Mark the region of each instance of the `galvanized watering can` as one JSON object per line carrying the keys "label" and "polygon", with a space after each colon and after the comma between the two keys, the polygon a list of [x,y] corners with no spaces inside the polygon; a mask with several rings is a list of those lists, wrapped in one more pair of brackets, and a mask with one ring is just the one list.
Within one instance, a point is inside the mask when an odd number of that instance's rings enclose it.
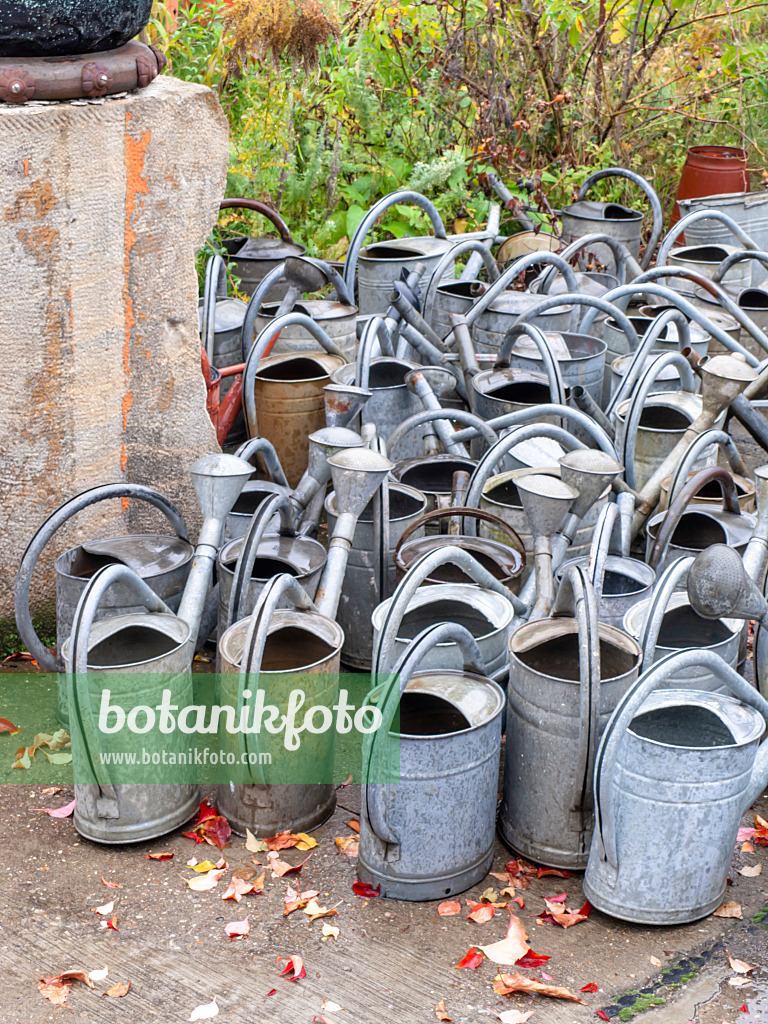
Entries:
{"label": "galvanized watering can", "polygon": [[257,471],[255,467],[253,476],[244,486],[226,519],[222,539],[224,543],[244,536],[247,530],[253,515],[265,500],[275,494],[288,494],[290,490],[285,474],[273,445],[267,438],[255,437],[242,443],[233,454],[249,462],[255,457],[260,456],[271,479],[257,479]]}
{"label": "galvanized watering can", "polygon": [[[206,265],[203,297],[199,301],[199,319],[201,340],[211,365],[220,368],[241,364],[244,358],[243,345],[243,328],[247,307],[242,300],[227,295],[228,286],[225,263],[219,255],[212,255]],[[233,383],[233,377],[224,377],[219,388],[222,399]]]}
{"label": "galvanized watering can", "polygon": [[[302,256],[306,251],[304,247],[294,242],[287,226],[278,213],[256,199],[224,199],[220,204],[220,209],[241,208],[252,210],[262,215],[274,225],[280,238],[233,236],[222,241],[228,255],[227,260],[232,273],[240,279],[239,291],[250,296],[268,273],[281,264],[289,256]],[[274,296],[282,300],[288,288],[288,283],[279,286]]]}
{"label": "galvanized watering can", "polygon": [[[734,668],[738,666],[740,645],[740,623],[734,619],[721,617],[709,623],[696,612],[684,589],[689,571],[694,561],[693,556],[685,556],[671,563],[659,577],[650,597],[635,604],[626,612],[623,627],[627,634],[637,639],[643,653],[643,666],[645,670],[669,654],[692,648],[707,650]],[[686,675],[675,672],[670,675],[667,686],[680,689],[713,690],[721,685],[718,677],[692,668]]]}
{"label": "galvanized watering can", "polygon": [[[197,788],[193,781],[176,785],[113,784],[107,767],[100,759],[105,737],[96,735],[94,707],[101,692],[104,673],[115,680],[110,702],[130,713],[142,696],[132,678],[138,676],[146,689],[145,705],[156,706],[158,696],[152,674],[162,673],[162,688],[171,690],[179,708],[192,703],[191,667],[224,520],[253,467],[235,456],[217,454],[200,458],[189,468],[204,519],[177,615],[126,565],[107,565],[96,573],[85,588],[76,609],[71,636],[62,649],[69,680],[71,730],[76,771],[89,770],[95,782],[75,784],[75,826],[79,833],[94,841],[108,843],[135,842],[167,833],[189,818],[197,800]],[[94,621],[103,596],[115,582],[126,586],[145,610]],[[136,736],[124,729],[110,741],[116,753],[125,742],[135,749]],[[165,749],[173,742],[185,750],[190,746],[178,730],[172,740],[162,736]],[[94,693],[89,685],[95,671]]]}
{"label": "galvanized watering can", "polygon": [[[657,268],[668,265],[696,272],[708,278],[713,278],[721,263],[740,248],[759,250],[759,246],[740,226],[721,210],[700,210],[684,217],[673,226],[661,243],[657,257]],[[713,243],[681,246],[673,249],[674,241],[693,224],[702,220],[717,220],[725,226],[740,246]],[[744,266],[731,271],[728,285],[738,291],[751,285],[752,267]],[[682,277],[670,278],[670,287],[685,293],[693,294],[693,286]]]}
{"label": "galvanized watering can", "polygon": [[[731,220],[747,232],[762,251],[768,251],[768,194],[763,190],[757,192],[731,193],[677,200],[682,217],[701,210],[718,210],[726,213]],[[706,217],[696,222],[689,222],[685,241],[690,245],[703,245],[729,243],[733,235],[722,222]],[[752,286],[762,286],[767,271],[758,264],[752,266]]]}
{"label": "galvanized watering can", "polygon": [[[673,474],[662,482],[659,510],[669,507],[670,497],[673,502],[688,481],[694,477],[697,471],[693,468],[701,452],[715,444],[727,461],[734,484],[740,509],[750,512],[755,510],[757,485],[747,478],[747,471],[742,458],[731,437],[725,431],[710,429],[697,437],[689,446]],[[722,504],[723,498],[721,485],[709,483],[702,486],[697,495],[697,503],[716,507]]]}
{"label": "galvanized watering can", "polygon": [[[240,709],[248,705],[258,689],[265,690],[265,701],[286,713],[291,689],[301,687],[309,706],[332,707],[338,700],[338,671],[344,633],[332,619],[317,612],[317,608],[295,578],[283,575],[269,580],[251,617],[234,623],[219,640],[221,662],[220,703]],[[282,829],[305,831],[318,826],[331,815],[335,806],[335,789],[332,780],[335,732],[331,729],[302,736],[301,762],[296,756],[293,783],[270,783],[269,763],[279,765],[287,756],[281,736],[272,737],[261,731],[258,738],[249,733],[228,734],[222,739],[236,756],[248,755],[254,784],[224,783],[218,787],[217,805],[236,833],[244,835],[246,828],[259,835],[274,834]],[[294,608],[277,610],[287,599]],[[271,763],[260,755],[271,755]],[[285,771],[278,768],[282,780]]]}
{"label": "galvanized watering can", "polygon": [[[481,653],[471,635],[457,623],[442,623],[425,629],[406,650],[388,677],[368,695],[367,703],[376,700],[381,711],[381,725],[364,743],[358,875],[361,880],[380,887],[381,896],[412,901],[439,899],[462,892],[485,877],[493,859],[495,810],[504,697],[500,687],[487,678]],[[448,642],[460,652],[462,667],[452,670],[426,669],[426,660],[437,645]],[[450,826],[451,842],[444,842],[446,823]]]}
{"label": "galvanized watering can", "polygon": [[[641,654],[636,642],[616,628],[599,622],[594,592],[583,568],[575,567],[566,572],[552,618],[541,619],[519,627],[510,637],[510,673],[507,691],[507,725],[503,797],[498,829],[505,843],[531,860],[563,868],[580,869],[586,865],[593,823],[590,783],[599,739],[611,713],[638,674]],[[567,758],[560,756],[563,749],[570,751]]]}
{"label": "galvanized watering can", "polygon": [[[115,483],[91,488],[67,501],[48,517],[33,536],[20,562],[14,591],[15,615],[20,637],[42,669],[52,672],[63,672],[62,646],[70,634],[76,607],[89,581],[98,569],[109,564],[126,564],[141,577],[152,591],[170,605],[177,606],[191,566],[194,550],[189,542],[185,523],[179,509],[159,492],[139,484]],[[30,583],[37,564],[45,548],[58,530],[74,516],[93,504],[114,498],[142,500],[159,509],[169,521],[176,535],[132,535],[86,541],[64,551],[55,560],[57,647],[59,654],[54,656],[43,644],[34,629],[29,606]],[[96,613],[98,619],[117,614],[126,614],[139,610],[134,593],[117,581]],[[67,695],[63,680],[58,689],[57,718],[64,726],[68,725]]]}
{"label": "galvanized watering can", "polygon": [[[634,258],[639,259],[643,214],[639,211],[613,203],[606,203],[584,199],[592,186],[602,179],[610,177],[623,177],[638,185],[648,198],[653,214],[653,225],[651,234],[640,265],[647,268],[663,230],[663,213],[660,201],[654,189],[645,179],[631,171],[621,168],[610,168],[592,173],[581,186],[575,202],[565,206],[561,212],[562,240],[565,245],[576,242],[583,236],[593,232],[609,234],[624,244]],[[607,263],[611,256],[610,250],[604,246],[595,251],[603,263]]]}
{"label": "galvanized watering can", "polygon": [[[766,728],[768,702],[718,656],[709,651],[685,651],[658,662],[641,676],[616,708],[603,735],[595,765],[594,788],[596,824],[584,882],[584,893],[594,906],[611,916],[641,924],[673,925],[697,920],[713,912],[722,902],[741,816],[768,783],[768,746],[758,744]],[[710,673],[739,700],[720,693],[670,689],[658,690],[674,675],[691,670]],[[648,845],[649,825],[656,842]]]}

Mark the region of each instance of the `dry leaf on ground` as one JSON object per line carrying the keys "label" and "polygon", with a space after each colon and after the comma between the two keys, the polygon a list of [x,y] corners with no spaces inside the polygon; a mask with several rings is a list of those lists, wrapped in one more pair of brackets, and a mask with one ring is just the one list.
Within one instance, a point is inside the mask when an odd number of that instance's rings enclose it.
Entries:
{"label": "dry leaf on ground", "polygon": [[507,975],[502,973],[493,980],[493,989],[497,994],[505,996],[520,992],[533,993],[562,999],[586,1005],[584,1000],[574,993],[564,987],[545,984],[534,979],[530,979],[520,974]]}
{"label": "dry leaf on ground", "polygon": [[131,987],[131,982],[129,981],[126,983],[117,983],[105,991],[102,995],[115,998],[123,997],[127,994]]}
{"label": "dry leaf on ground", "polygon": [[530,948],[527,941],[528,935],[521,921],[510,912],[510,923],[504,939],[490,945],[478,947],[488,959],[495,963],[503,965],[513,965],[527,953]]}
{"label": "dry leaf on ground", "polygon": [[435,1007],[434,1010],[435,1017],[439,1020],[449,1022],[452,1020],[447,1012],[444,999],[441,999]]}
{"label": "dry leaf on ground", "polygon": [[725,901],[713,912],[713,916],[724,918],[728,918],[743,919],[742,908],[736,901]]}

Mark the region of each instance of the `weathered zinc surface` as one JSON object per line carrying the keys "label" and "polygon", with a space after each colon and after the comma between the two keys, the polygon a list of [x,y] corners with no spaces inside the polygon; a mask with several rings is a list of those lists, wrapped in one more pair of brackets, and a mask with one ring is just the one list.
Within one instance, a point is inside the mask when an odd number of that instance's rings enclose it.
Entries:
{"label": "weathered zinc surface", "polygon": [[[212,227],[225,186],[228,126],[216,99],[208,88],[161,77],[141,92],[97,104],[0,105],[0,244],[3,270],[0,303],[3,368],[0,380],[0,617],[11,616],[13,582],[18,561],[34,529],[61,501],[96,483],[127,479],[157,487],[179,505],[195,527],[194,495],[185,469],[197,456],[216,449],[215,432],[206,414],[197,325],[197,285],[193,257]],[[69,535],[56,538],[57,552],[85,526],[89,535],[104,536],[139,530],[145,516],[159,533],[167,528],[138,504],[111,502],[83,514]],[[33,588],[33,607],[51,597],[53,550],[41,562]]]}

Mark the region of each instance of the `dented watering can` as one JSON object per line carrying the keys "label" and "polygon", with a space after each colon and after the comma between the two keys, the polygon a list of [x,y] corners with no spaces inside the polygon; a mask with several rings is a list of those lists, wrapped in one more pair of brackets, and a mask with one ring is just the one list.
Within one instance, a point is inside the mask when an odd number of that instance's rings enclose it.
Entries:
{"label": "dented watering can", "polygon": [[[456,622],[430,626],[411,642],[394,668],[369,694],[366,703],[376,700],[381,712],[381,725],[364,742],[358,878],[379,887],[382,897],[415,901],[439,899],[464,891],[484,878],[493,860],[495,810],[504,697],[500,687],[487,677],[482,655],[470,633]],[[445,642],[459,651],[460,669],[428,669],[428,656]],[[444,843],[445,821],[452,822],[453,841]]]}
{"label": "dented watering can", "polygon": [[[601,740],[594,773],[595,828],[584,883],[585,896],[597,909],[620,919],[642,924],[671,925],[695,921],[713,912],[722,902],[741,816],[764,788],[768,779],[768,746],[759,742],[765,731],[768,702],[713,652],[691,650],[669,656],[642,674],[615,710]],[[739,700],[721,693],[668,689],[658,690],[671,676],[691,670],[710,673]],[[650,848],[648,842],[649,808],[653,808],[653,831],[658,841]],[[718,813],[711,813],[716,799]]]}
{"label": "dented watering can", "polygon": [[[233,198],[223,200],[220,204],[220,210],[235,208],[250,209],[262,215],[273,224],[280,238],[235,236],[223,239],[223,246],[227,253],[227,262],[231,271],[240,280],[238,291],[250,296],[268,273],[283,263],[287,256],[302,256],[306,251],[304,247],[294,242],[287,226],[278,213],[259,201],[251,199]],[[282,299],[288,287],[287,283],[276,288],[275,297]]]}
{"label": "dented watering can", "polygon": [[[611,713],[639,673],[640,649],[635,641],[616,628],[599,622],[594,592],[583,568],[573,567],[565,575],[552,616],[520,626],[509,638],[510,672],[507,694],[507,727],[502,805],[498,828],[504,843],[532,860],[561,868],[578,869],[586,865],[593,823],[593,808],[590,787],[599,738]],[[567,758],[553,755],[553,751],[566,748],[573,753]]]}

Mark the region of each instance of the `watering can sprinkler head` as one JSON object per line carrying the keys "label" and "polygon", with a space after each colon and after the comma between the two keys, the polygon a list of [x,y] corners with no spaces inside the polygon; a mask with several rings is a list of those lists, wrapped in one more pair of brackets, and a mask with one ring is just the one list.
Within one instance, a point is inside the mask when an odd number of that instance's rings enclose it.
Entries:
{"label": "watering can sprinkler head", "polygon": [[557,477],[532,472],[520,476],[515,482],[534,541],[534,562],[536,601],[528,619],[542,618],[548,614],[554,602],[554,583],[552,567],[552,539],[562,524],[574,502],[579,498],[579,492]]}
{"label": "watering can sprinkler head", "polygon": [[756,371],[745,362],[732,356],[719,355],[708,359],[704,359],[699,362],[699,370],[701,378],[701,396],[704,410],[715,416],[731,404],[757,376]]}
{"label": "watering can sprinkler head", "polygon": [[723,544],[714,544],[697,555],[689,570],[687,587],[690,603],[696,613],[706,619],[733,618],[764,621],[768,613],[768,602],[759,588],[746,572],[740,556],[733,548]]}
{"label": "watering can sprinkler head", "polygon": [[326,423],[329,428],[345,428],[355,419],[372,395],[371,390],[351,385],[346,385],[333,383],[323,387]]}
{"label": "watering can sprinkler head", "polygon": [[232,508],[243,487],[253,473],[253,467],[246,461],[236,456],[216,453],[199,458],[189,468],[199,505],[204,520],[212,519],[222,521]]}
{"label": "watering can sprinkler head", "polygon": [[605,490],[623,471],[623,466],[615,459],[603,451],[592,449],[581,449],[569,452],[558,459],[561,469],[560,479],[569,486],[578,492],[578,497],[574,502],[570,511],[572,515],[581,519]]}
{"label": "watering can sprinkler head", "polygon": [[276,318],[292,310],[296,302],[305,293],[310,293],[318,291],[326,285],[328,278],[322,270],[313,260],[299,256],[288,256],[284,262],[284,274],[289,285],[288,290],[280,305],[276,314]]}
{"label": "watering can sprinkler head", "polygon": [[328,463],[328,458],[338,452],[348,448],[360,447],[364,442],[356,432],[344,427],[328,427],[320,429],[309,435],[308,465],[298,485],[290,497],[298,512],[307,507],[312,498],[332,478]]}
{"label": "watering can sprinkler head", "polygon": [[366,448],[357,448],[351,450],[341,451],[328,459],[339,517],[352,516],[357,520],[375,493],[394,467],[394,463],[379,453]]}

